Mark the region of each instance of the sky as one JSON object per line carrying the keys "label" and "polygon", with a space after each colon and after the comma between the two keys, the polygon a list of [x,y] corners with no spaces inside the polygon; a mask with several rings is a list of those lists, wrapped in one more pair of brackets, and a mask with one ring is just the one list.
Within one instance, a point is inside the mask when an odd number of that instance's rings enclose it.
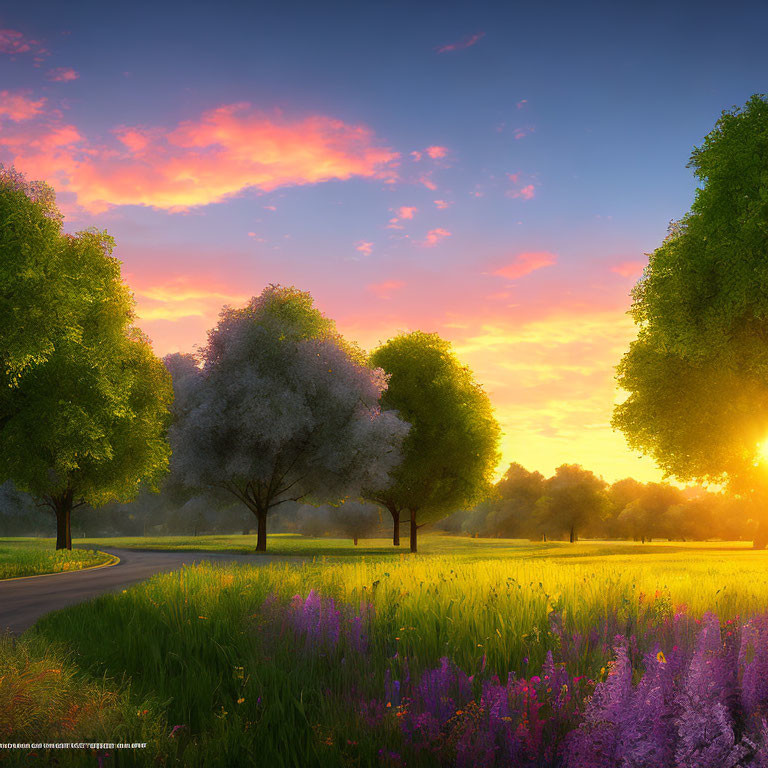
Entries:
{"label": "sky", "polygon": [[358,2],[68,3],[0,4],[0,161],[54,186],[69,232],[97,226],[115,237],[124,275],[137,300],[137,320],[159,355],[201,347],[223,304],[241,305],[271,282],[306,289],[344,335],[370,350],[399,332],[420,329],[445,336],[488,392],[502,428],[502,471],[512,460],[549,475],[562,463],[579,463],[612,481],[629,475],[647,481],[662,477],[650,459],[633,454],[609,423],[617,392],[613,370],[636,333],[628,314],[631,288],[671,222],[689,209],[696,187],[687,159],[724,110],[768,90],[767,4],[761,2],[697,3]]}

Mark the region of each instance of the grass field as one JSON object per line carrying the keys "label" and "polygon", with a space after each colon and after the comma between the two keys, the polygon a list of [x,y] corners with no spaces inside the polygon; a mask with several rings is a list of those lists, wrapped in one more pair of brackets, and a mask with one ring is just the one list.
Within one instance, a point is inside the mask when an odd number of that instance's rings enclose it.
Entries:
{"label": "grass field", "polygon": [[41,539],[16,539],[0,538],[0,580],[12,578],[71,571],[101,565],[111,561],[111,555],[98,551],[78,548],[71,551],[55,551],[53,540]]}
{"label": "grass field", "polygon": [[[677,553],[739,552],[749,556],[765,557],[765,553],[752,552],[751,542],[676,542],[658,541],[643,544],[639,542],[583,540],[574,545],[564,541],[533,542],[515,539],[481,538],[426,532],[419,535],[419,555],[447,555],[477,559],[493,557],[576,557],[630,555],[673,555]],[[349,538],[309,537],[288,533],[277,533],[268,535],[267,554],[292,555],[306,557],[396,557],[409,554],[407,540],[399,547],[393,547],[391,538],[360,539],[356,547]],[[255,552],[257,535],[237,535],[83,538],[73,542],[75,546],[109,547],[182,551],[207,551],[241,553],[259,555]],[[54,544],[53,539],[40,540]]]}
{"label": "grass field", "polygon": [[[333,542],[313,552],[320,558],[299,568],[289,565],[188,568],[44,617],[19,643],[0,645],[0,711],[15,712],[14,740],[49,740],[71,733],[81,739],[89,731],[87,718],[67,721],[62,703],[74,696],[71,680],[85,680],[76,711],[103,701],[92,733],[122,733],[127,741],[148,741],[144,752],[101,755],[102,764],[168,764],[214,766],[254,764],[274,766],[366,766],[501,765],[501,731],[490,731],[488,698],[511,672],[521,688],[506,687],[509,707],[525,698],[527,710],[514,728],[533,758],[520,752],[514,765],[560,765],[557,750],[582,717],[590,693],[611,675],[617,634],[628,639],[635,680],[653,657],[674,659],[680,648],[692,656],[705,612],[715,612],[723,622],[723,637],[751,615],[768,612],[768,552],[755,552],[740,544],[528,543],[424,536],[424,555],[382,555],[382,543],[370,542],[365,557],[340,556]],[[53,665],[66,672],[48,681],[52,712],[27,716],[43,699],[30,693],[38,683],[34,670]],[[56,755],[64,764],[96,764],[97,756],[73,753]],[[201,548],[239,546],[240,538],[199,541]],[[492,736],[497,746],[481,760],[480,743]],[[0,742],[9,738],[7,716],[0,720]],[[519,717],[510,710],[497,729]],[[473,761],[461,763],[468,748]],[[546,664],[551,650],[556,668]]]}

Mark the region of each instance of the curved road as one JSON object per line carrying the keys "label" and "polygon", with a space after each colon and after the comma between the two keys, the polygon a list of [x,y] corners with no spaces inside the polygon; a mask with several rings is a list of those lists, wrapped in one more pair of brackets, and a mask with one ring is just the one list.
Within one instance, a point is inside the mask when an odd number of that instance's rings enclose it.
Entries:
{"label": "curved road", "polygon": [[13,633],[19,634],[31,626],[46,613],[87,600],[104,593],[118,590],[159,573],[173,570],[187,564],[205,561],[216,563],[236,563],[254,565],[265,565],[277,562],[303,562],[303,558],[265,555],[251,555],[199,552],[177,552],[100,548],[105,552],[119,556],[120,562],[115,566],[4,581],[0,579],[0,632],[9,630]]}

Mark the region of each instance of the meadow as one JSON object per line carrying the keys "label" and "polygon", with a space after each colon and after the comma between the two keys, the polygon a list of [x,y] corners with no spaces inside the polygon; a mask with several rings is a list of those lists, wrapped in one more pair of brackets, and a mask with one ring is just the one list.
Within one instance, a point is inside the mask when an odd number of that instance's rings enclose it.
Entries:
{"label": "meadow", "polygon": [[78,570],[106,564],[113,561],[112,556],[100,551],[81,548],[70,550],[53,550],[52,540],[28,538],[0,538],[0,580],[14,578]]}
{"label": "meadow", "polygon": [[[743,544],[530,543],[424,536],[424,555],[380,555],[381,543],[369,542],[369,554],[328,557],[319,549],[314,562],[263,567],[201,565],[158,576],[135,587],[45,616],[18,641],[0,644],[0,741],[85,740],[88,735],[112,733],[111,741],[147,741],[146,750],[56,754],[61,765],[236,765],[303,766],[564,765],[565,753],[583,756],[582,766],[620,764],[594,760],[594,734],[608,721],[617,732],[606,703],[622,681],[624,710],[651,700],[642,681],[666,673],[668,689],[691,684],[694,665],[738,654],[735,638],[755,637],[768,604],[768,552],[750,550]],[[757,665],[768,667],[762,640],[740,661],[738,685],[752,685],[750,717],[764,711],[768,690],[754,693]],[[674,757],[675,737],[664,731],[669,755],[633,764],[711,766],[700,754],[692,763]],[[0,764],[47,764],[48,754],[0,756]],[[688,712],[670,692],[667,705],[678,719]],[[588,726],[586,748],[567,741]],[[733,727],[737,737],[749,733],[745,720]],[[717,690],[731,691],[721,678]]]}

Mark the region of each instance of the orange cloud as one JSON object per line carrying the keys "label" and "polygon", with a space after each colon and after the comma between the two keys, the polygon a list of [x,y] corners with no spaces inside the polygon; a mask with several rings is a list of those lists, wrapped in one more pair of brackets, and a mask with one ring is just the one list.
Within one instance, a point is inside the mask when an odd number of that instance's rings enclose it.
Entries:
{"label": "orange cloud", "polygon": [[538,252],[524,252],[517,255],[514,261],[509,264],[494,271],[493,274],[510,279],[517,279],[525,276],[539,269],[556,264],[557,256],[551,252],[543,251]]}
{"label": "orange cloud", "polygon": [[48,80],[55,82],[66,82],[75,80],[79,78],[79,73],[72,68],[59,67],[49,71],[46,76]]}
{"label": "orange cloud", "polygon": [[443,53],[466,49],[476,44],[486,34],[483,32],[478,32],[457,42],[444,45],[436,48],[437,53]]}
{"label": "orange cloud", "polygon": [[425,150],[429,157],[433,159],[440,159],[446,157],[447,153],[447,148],[440,146],[430,146]]}
{"label": "orange cloud", "polygon": [[424,247],[432,247],[445,238],[450,237],[452,233],[442,228],[437,228],[429,231],[421,245]]}
{"label": "orange cloud", "polygon": [[611,271],[623,277],[628,278],[636,277],[641,275],[646,264],[646,262],[640,261],[626,261],[612,267]]}
{"label": "orange cloud", "polygon": [[405,285],[402,281],[391,280],[378,283],[366,285],[366,289],[374,294],[379,298],[385,300],[391,298],[392,293],[398,290]]}
{"label": "orange cloud", "polygon": [[367,256],[372,253],[373,243],[371,242],[361,241],[355,245],[356,250]]}
{"label": "orange cloud", "polygon": [[26,136],[0,134],[0,149],[12,155],[12,162],[28,175],[54,182],[58,189],[72,193],[80,206],[95,214],[119,205],[138,205],[171,210],[181,210],[222,201],[250,188],[268,191],[284,186],[310,184],[356,177],[384,179],[395,177],[396,152],[380,145],[370,129],[318,115],[291,121],[278,114],[266,115],[243,103],[211,109],[196,120],[185,121],[169,132],[157,129],[123,127],[115,131],[121,146],[112,148],[90,143],[72,126],[62,126],[54,115]]}
{"label": "orange cloud", "polygon": [[203,276],[193,278],[181,277],[170,279],[160,283],[136,284],[135,279],[131,283],[137,303],[137,316],[140,321],[159,321],[176,322],[195,317],[210,319],[216,316],[224,304],[238,305],[246,302],[249,296],[232,292],[226,288],[217,285],[215,281]]}
{"label": "orange cloud", "polygon": [[25,91],[12,92],[7,90],[0,91],[0,92],[0,119],[7,118],[15,122],[18,122],[30,119],[42,113],[46,100],[44,97],[37,100],[30,98]]}

